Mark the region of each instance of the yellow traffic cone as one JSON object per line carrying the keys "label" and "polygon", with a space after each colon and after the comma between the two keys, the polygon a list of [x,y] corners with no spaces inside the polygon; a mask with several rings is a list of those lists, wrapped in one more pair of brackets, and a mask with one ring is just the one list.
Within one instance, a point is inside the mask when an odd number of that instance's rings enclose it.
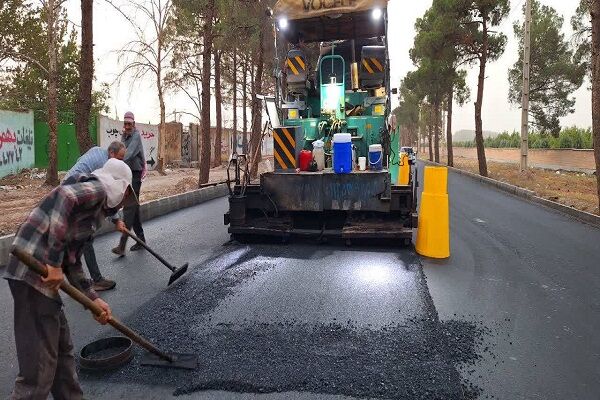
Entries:
{"label": "yellow traffic cone", "polygon": [[424,188],[421,195],[416,246],[417,253],[430,258],[448,258],[450,254],[449,227],[449,200],[447,192],[447,186],[448,170],[444,167],[425,167],[424,180]]}
{"label": "yellow traffic cone", "polygon": [[403,186],[404,184],[404,186],[409,184],[410,174],[410,166],[408,156],[408,154],[403,152],[401,153],[400,154],[400,171],[398,175],[398,185]]}

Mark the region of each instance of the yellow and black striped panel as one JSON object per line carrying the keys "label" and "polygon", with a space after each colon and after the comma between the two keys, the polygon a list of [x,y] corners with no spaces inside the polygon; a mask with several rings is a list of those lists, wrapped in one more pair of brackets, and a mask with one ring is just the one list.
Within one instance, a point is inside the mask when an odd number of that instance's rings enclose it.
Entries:
{"label": "yellow and black striped panel", "polygon": [[288,70],[292,72],[292,74],[297,75],[306,73],[306,64],[304,60],[301,56],[294,56],[296,57],[291,57],[287,58],[286,63]]}
{"label": "yellow and black striped panel", "polygon": [[275,128],[273,132],[274,144],[274,150],[275,168],[280,170],[295,169],[297,168],[295,147],[296,149],[296,142],[294,136],[294,128]]}
{"label": "yellow and black striped panel", "polygon": [[364,68],[365,71],[370,74],[381,73],[384,71],[383,62],[376,58],[363,58],[362,60],[362,64]]}

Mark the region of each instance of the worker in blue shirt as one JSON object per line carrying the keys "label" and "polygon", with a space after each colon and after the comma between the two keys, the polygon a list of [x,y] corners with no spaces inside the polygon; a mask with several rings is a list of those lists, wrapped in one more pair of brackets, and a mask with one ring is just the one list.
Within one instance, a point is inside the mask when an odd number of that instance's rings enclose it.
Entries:
{"label": "worker in blue shirt", "polygon": [[[122,161],[126,152],[126,147],[121,141],[114,141],[109,145],[108,150],[97,146],[92,148],[80,157],[76,163],[68,172],[64,178],[61,184],[68,184],[77,183],[79,175],[88,175],[104,166],[109,159],[114,158]],[[93,287],[95,291],[104,291],[113,289],[116,285],[115,281],[104,278],[99,269],[93,246],[93,239],[85,243],[83,250],[83,254],[88,270],[93,281]]]}

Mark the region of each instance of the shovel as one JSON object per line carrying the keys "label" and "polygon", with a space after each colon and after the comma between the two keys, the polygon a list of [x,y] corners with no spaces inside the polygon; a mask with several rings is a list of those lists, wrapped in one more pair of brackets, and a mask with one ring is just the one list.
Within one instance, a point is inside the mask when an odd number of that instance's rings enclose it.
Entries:
{"label": "shovel", "polygon": [[140,239],[135,235],[129,231],[124,232],[135,241],[142,246],[168,268],[172,271],[172,273],[168,283],[168,287],[169,286],[184,274],[185,274],[188,268],[188,262],[178,268],[173,266],[158,254],[149,247],[145,242]]}
{"label": "shovel", "polygon": [[[147,355],[141,362],[142,365],[150,365],[175,368],[190,369],[195,369],[197,366],[197,356],[192,354],[165,353],[113,316],[108,322],[111,326],[151,353],[151,355]],[[98,317],[104,313],[103,309],[91,300],[79,290],[64,280],[60,286],[62,290],[75,300],[91,311],[94,315]],[[48,275],[47,267],[32,256],[20,249],[13,247],[11,253],[33,271],[44,278]]]}

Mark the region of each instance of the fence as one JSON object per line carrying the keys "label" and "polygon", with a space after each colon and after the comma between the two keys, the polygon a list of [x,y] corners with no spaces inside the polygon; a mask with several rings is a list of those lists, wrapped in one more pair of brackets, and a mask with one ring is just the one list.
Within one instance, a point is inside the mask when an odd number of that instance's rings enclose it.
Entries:
{"label": "fence", "polygon": [[[75,117],[74,113],[63,112],[58,114],[57,142],[58,171],[65,171],[70,169],[81,155],[75,129],[74,119]],[[46,115],[42,112],[35,112],[34,132],[35,134],[35,168],[48,168],[48,158],[49,128]],[[97,116],[92,116],[89,126],[89,132],[93,142],[97,144]]]}

